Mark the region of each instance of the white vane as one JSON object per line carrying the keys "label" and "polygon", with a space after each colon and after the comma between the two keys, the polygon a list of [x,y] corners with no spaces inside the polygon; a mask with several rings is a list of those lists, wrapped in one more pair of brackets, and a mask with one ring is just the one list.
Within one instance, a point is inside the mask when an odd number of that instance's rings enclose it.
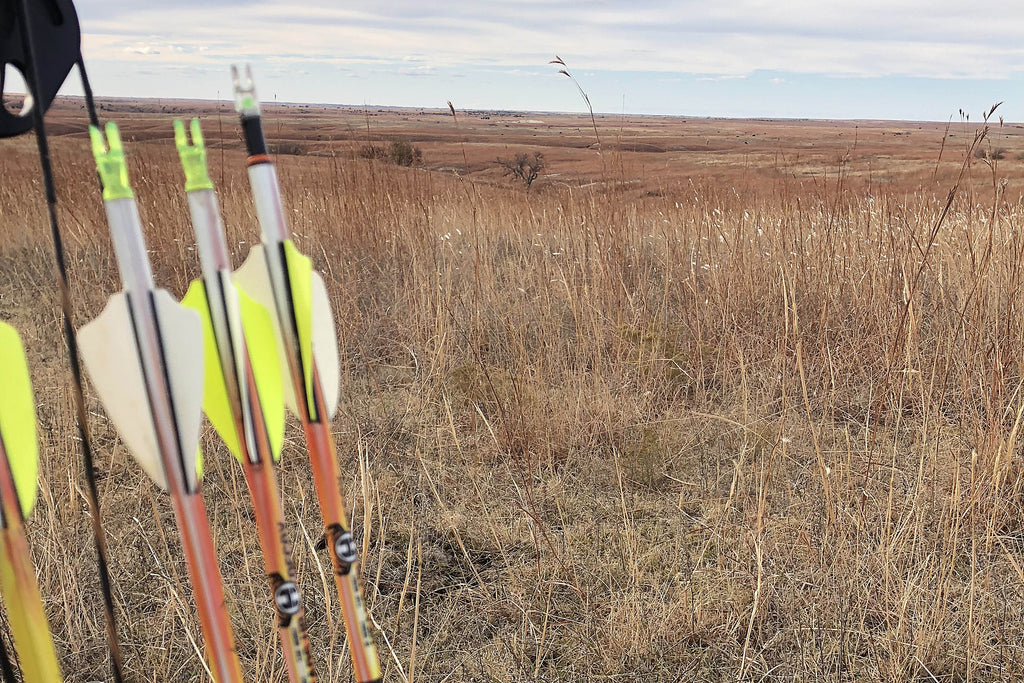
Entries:
{"label": "white vane", "polygon": [[[159,447],[127,296],[123,291],[111,297],[102,314],[79,330],[78,339],[84,364],[106,410],[130,452],[156,484],[167,490],[167,477]],[[193,491],[199,478],[198,447],[202,415],[201,410],[203,391],[203,344],[201,322],[196,313],[181,306],[164,290],[153,290],[157,322],[161,335],[170,393],[182,451],[181,459],[188,488]]]}

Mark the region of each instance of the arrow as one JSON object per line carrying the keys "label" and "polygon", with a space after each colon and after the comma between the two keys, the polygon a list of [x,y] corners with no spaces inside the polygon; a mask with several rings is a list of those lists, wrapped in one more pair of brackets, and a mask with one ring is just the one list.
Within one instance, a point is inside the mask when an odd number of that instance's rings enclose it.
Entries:
{"label": "arrow", "polygon": [[217,683],[239,683],[243,680],[225,604],[224,591],[200,489],[201,459],[198,447],[203,391],[203,345],[201,317],[194,311],[180,306],[166,290],[155,288],[117,125],[111,122],[106,126],[106,142],[99,128],[90,126],[92,148],[103,187],[104,205],[124,290],[112,296],[100,316],[80,329],[78,338],[87,371],[109,415],[130,452],[157,485],[169,492],[195,596],[210,668]]}
{"label": "arrow", "polygon": [[48,625],[22,521],[32,512],[37,495],[38,450],[34,401],[25,353],[18,333],[10,325],[0,322],[0,588],[7,610],[8,620],[24,683],[54,683],[62,679],[51,634]]}
{"label": "arrow", "polygon": [[302,421],[344,619],[349,640],[354,673],[359,683],[381,680],[380,664],[370,631],[359,584],[358,554],[346,517],[340,486],[340,475],[330,425],[338,403],[340,379],[336,332],[324,281],[312,268],[311,260],[299,252],[291,240],[283,212],[276,171],[267,154],[257,99],[249,68],[243,84],[233,66],[234,92],[248,152],[248,173],[262,235],[262,244],[255,246],[235,277],[236,284],[269,311],[275,327],[286,406]]}
{"label": "arrow", "polygon": [[285,416],[280,370],[272,321],[268,311],[236,288],[216,195],[207,171],[206,152],[198,119],[191,120],[191,145],[183,121],[174,121],[176,144],[186,178],[186,189],[204,277],[193,281],[181,304],[198,312],[203,322],[206,374],[203,410],[231,452],[242,464],[251,497],[287,671],[291,683],[314,683],[319,679],[312,661],[304,620],[303,600],[293,578],[295,573],[273,466],[281,454]]}

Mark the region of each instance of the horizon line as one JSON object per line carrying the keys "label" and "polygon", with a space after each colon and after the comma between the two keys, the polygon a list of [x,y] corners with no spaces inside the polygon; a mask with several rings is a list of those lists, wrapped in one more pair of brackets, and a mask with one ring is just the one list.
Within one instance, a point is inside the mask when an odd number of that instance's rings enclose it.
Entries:
{"label": "horizon line", "polygon": [[[692,119],[708,121],[813,122],[932,124],[947,124],[954,121],[953,113],[948,119],[858,118],[831,117],[827,118],[772,116],[718,116],[675,114],[659,114],[639,112],[604,112],[594,111],[593,116],[602,118],[631,117],[674,119]],[[416,106],[366,103],[362,105],[324,102],[280,101],[260,101],[260,107],[312,107],[358,109],[374,108],[379,109],[449,112],[448,106]],[[153,102],[190,102],[215,104],[232,103],[232,99],[225,99],[138,96],[96,95],[93,99],[97,102],[114,100],[118,101]],[[584,111],[530,109],[487,108],[475,107],[462,109],[455,107],[456,112],[499,114],[503,113],[526,114],[546,114],[590,117],[590,112]],[[70,94],[59,94],[53,102],[64,100],[85,100],[84,95]],[[999,125],[1024,125],[1024,122],[1002,120]],[[979,125],[996,125],[996,122],[982,120],[973,122]],[[972,123],[968,117],[960,119],[957,123]],[[7,92],[5,94],[22,95],[26,93]]]}

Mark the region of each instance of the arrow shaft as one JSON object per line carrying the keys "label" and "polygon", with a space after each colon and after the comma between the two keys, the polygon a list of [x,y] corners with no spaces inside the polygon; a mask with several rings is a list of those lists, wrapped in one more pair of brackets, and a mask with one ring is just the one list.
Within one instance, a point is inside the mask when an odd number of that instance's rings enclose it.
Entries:
{"label": "arrow shaft", "polygon": [[248,158],[248,173],[254,193],[254,202],[264,242],[270,244],[282,242],[290,238],[290,232],[284,217],[284,211],[280,196],[278,180],[275,167],[266,154],[255,154]]}
{"label": "arrow shaft", "polygon": [[[338,548],[355,548],[347,521],[334,442],[329,423],[322,390],[314,360],[313,371],[313,402],[309,401],[302,365],[294,308],[291,304],[290,281],[281,243],[267,242],[275,236],[287,233],[279,199],[274,202],[264,202],[264,211],[258,213],[263,231],[268,271],[281,324],[289,372],[303,424],[318,499],[335,577],[335,582],[350,643],[350,651],[356,680],[360,683],[368,683],[380,680],[381,674],[378,656],[370,631],[359,582],[358,562],[354,560],[354,554],[344,559]],[[271,193],[276,197],[280,196],[270,162],[260,161],[249,168],[254,197]],[[254,173],[254,169],[269,168],[271,173]]]}
{"label": "arrow shaft", "polygon": [[301,595],[294,581],[295,572],[292,557],[292,548],[288,539],[273,464],[273,450],[269,442],[251,363],[246,355],[245,364],[249,401],[249,414],[254,421],[252,432],[255,436],[257,452],[252,458],[239,430],[238,434],[243,453],[241,458],[251,498],[267,578],[277,617],[277,624],[284,659],[291,683],[316,683],[318,676],[312,658]]}
{"label": "arrow shaft", "polygon": [[204,276],[209,277],[220,271],[231,271],[232,265],[216,195],[213,190],[194,190],[187,193],[191,216],[201,265]]}
{"label": "arrow shaft", "polygon": [[152,290],[155,286],[142,231],[142,227],[136,203],[132,198],[105,200],[104,205],[119,271],[124,289],[137,295]]}
{"label": "arrow shaft", "polygon": [[[150,300],[148,309],[141,317],[133,311],[136,334],[163,464],[181,541],[193,587],[208,658],[217,683],[241,683],[242,676],[226,607],[222,579],[217,565],[216,554],[202,497],[198,488],[197,474],[185,471],[163,354],[163,347]],[[130,305],[137,300],[129,297]]]}
{"label": "arrow shaft", "polygon": [[241,683],[242,675],[228,614],[223,586],[216,560],[216,553],[209,530],[209,522],[206,514],[202,496],[197,494],[172,497],[172,502],[191,581],[194,588],[196,605],[211,668],[216,683]]}
{"label": "arrow shaft", "polygon": [[[253,464],[246,461],[245,466],[246,479],[252,499],[267,578],[277,615],[277,625],[283,653],[290,681],[316,683],[318,677],[312,658],[301,599],[294,585],[294,568],[292,562],[292,549],[286,535],[284,522],[280,512],[281,504],[272,467],[268,463]],[[292,613],[285,593],[286,589],[295,591],[297,609]]]}
{"label": "arrow shaft", "polygon": [[[302,365],[294,308],[291,304],[290,281],[281,243],[268,243],[268,236],[287,234],[279,201],[264,203],[274,211],[258,213],[263,232],[268,271],[281,324],[289,372],[304,428],[314,481],[331,557],[337,590],[349,639],[354,672],[358,683],[368,683],[380,680],[381,674],[378,656],[370,632],[359,583],[358,562],[346,560],[339,556],[338,547],[354,547],[340,487],[340,474],[330,424],[325,418],[327,414],[319,379],[313,358],[309,362],[313,364],[313,402],[309,401]],[[279,197],[275,174],[253,173],[253,168],[273,167],[263,160],[249,169],[255,197],[270,192]]]}
{"label": "arrow shaft", "polygon": [[[359,584],[359,564],[354,542],[345,511],[344,499],[341,493],[340,469],[337,460],[334,441],[328,421],[312,421],[304,417],[303,425],[313,472],[314,482],[324,524],[328,547],[334,573],[335,582],[350,643],[350,650],[356,680],[362,683],[381,680],[382,676],[377,653],[369,628],[368,619]],[[318,414],[326,414],[319,377],[314,366],[313,392]]]}

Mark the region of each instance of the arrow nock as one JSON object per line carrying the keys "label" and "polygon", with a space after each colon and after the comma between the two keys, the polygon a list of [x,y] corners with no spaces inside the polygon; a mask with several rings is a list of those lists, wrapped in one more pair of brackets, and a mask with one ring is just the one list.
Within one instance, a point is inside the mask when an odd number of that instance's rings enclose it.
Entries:
{"label": "arrow nock", "polygon": [[252,76],[251,67],[246,64],[244,78],[240,77],[238,68],[233,64],[231,68],[235,99],[235,110],[244,117],[258,117],[260,113],[258,100]]}
{"label": "arrow nock", "polygon": [[102,183],[104,200],[130,198],[135,197],[129,183],[128,172],[121,139],[117,126],[113,121],[106,123],[106,142],[102,132],[95,126],[90,126],[90,135],[93,153]]}
{"label": "arrow nock", "polygon": [[193,118],[190,123],[191,141],[190,145],[184,122],[179,119],[174,120],[175,141],[186,180],[185,187],[186,192],[204,189],[213,190],[214,186],[208,174],[206,152],[203,136],[198,118]]}

